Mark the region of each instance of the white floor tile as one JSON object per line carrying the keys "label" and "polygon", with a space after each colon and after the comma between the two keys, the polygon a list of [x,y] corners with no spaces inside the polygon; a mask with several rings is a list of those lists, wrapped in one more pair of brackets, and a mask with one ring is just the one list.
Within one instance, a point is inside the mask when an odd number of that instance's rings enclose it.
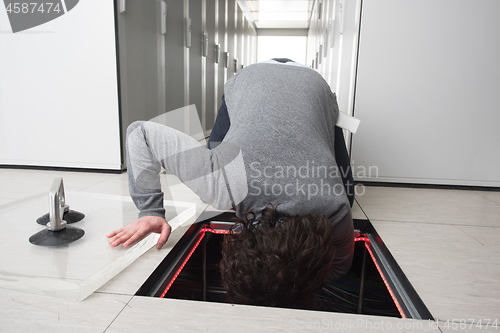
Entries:
{"label": "white floor tile", "polygon": [[353,219],[367,219],[366,215],[365,214],[362,210],[356,200],[353,204],[353,205],[351,208],[351,212]]}
{"label": "white floor tile", "polygon": [[[0,213],[0,224],[2,228],[0,235],[0,287],[4,288],[45,294],[68,299],[83,299],[99,288],[156,244],[159,235],[153,233],[129,248],[119,247],[113,248],[109,245],[105,235],[128,224],[137,218],[137,210],[130,197],[78,192],[66,192],[66,199],[72,208],[85,214],[85,218],[72,226],[84,230],[84,236],[76,241],[66,245],[50,247],[32,245],[28,240],[32,235],[46,231],[45,227],[36,223],[36,219],[48,212],[47,199],[43,197],[16,208]],[[167,218],[174,229],[195,216],[195,204],[177,202],[177,216],[173,213],[174,205],[167,203]]]}
{"label": "white floor tile", "polygon": [[128,181],[128,177],[127,173],[121,173],[123,174],[115,175],[100,182],[89,186],[82,189],[82,192],[94,193],[103,194],[109,194],[125,196],[129,196]]}
{"label": "white floor tile", "polygon": [[[352,211],[354,218],[369,218],[434,316],[439,319],[441,332],[478,331],[479,327],[471,327],[464,330],[447,328],[442,325],[448,319],[489,319],[500,313],[500,289],[498,285],[500,274],[500,248],[497,244],[500,237],[500,192],[490,192],[372,187],[365,187],[365,193],[360,195],[359,190]],[[362,321],[380,326],[381,318],[317,312],[237,306],[198,302],[145,298],[137,297],[119,316],[107,332],[122,332],[151,331],[208,330],[225,332],[248,331],[288,332],[296,328],[291,326],[323,323],[327,325]],[[131,296],[150,274],[183,232],[179,228],[162,251],[152,249],[82,303],[0,289],[0,320],[2,331],[81,332],[102,332],[122,309]],[[54,177],[63,177],[66,191],[129,196],[127,175],[31,170],[0,169],[0,213],[4,213],[46,196]],[[171,189],[165,198],[196,203],[197,216],[208,207],[192,191],[171,175],[161,175],[162,187]],[[434,328],[429,322],[408,320],[388,319],[391,324],[404,323],[418,325],[405,331],[425,332]],[[341,331],[371,331],[370,330],[350,327]],[[373,332],[383,330],[371,327]],[[70,194],[67,203],[72,205]],[[192,320],[195,311],[197,320]]]}
{"label": "white floor tile", "polygon": [[102,294],[93,294],[83,302],[64,300],[49,297],[2,289],[0,300],[0,324],[2,332],[24,332],[55,333],[104,332],[120,311],[125,307],[131,296]]}
{"label": "white floor tile", "polygon": [[474,193],[476,193],[479,195],[488,199],[495,203],[500,205],[500,192],[490,191],[478,191]]}
{"label": "white floor tile", "polygon": [[6,203],[0,204],[0,213],[13,209],[17,208],[24,205],[31,205],[30,202],[34,202],[41,199],[46,201],[47,202],[47,206],[46,208],[48,213],[48,190],[47,193],[39,193],[31,196],[25,197],[18,199],[1,199],[6,201],[4,202]]}
{"label": "white floor tile", "polygon": [[[455,226],[449,225],[400,222],[392,222],[372,221],[377,231],[416,290],[434,317],[440,320],[470,318],[492,318],[500,314],[500,288],[498,288],[498,278],[500,274],[500,246],[491,241],[493,237],[500,238],[500,228],[482,227]],[[468,234],[478,233],[474,238]],[[478,232],[479,228],[486,234]]]}
{"label": "white floor tile", "polygon": [[106,333],[123,332],[135,332],[142,331],[144,327],[148,327],[148,332],[198,332],[202,331],[215,332],[283,332],[306,331],[377,332],[397,331],[412,332],[439,332],[439,330],[430,328],[428,321],[423,321],[371,316],[362,316],[325,312],[236,305],[194,301],[138,297],[134,298],[108,329]]}
{"label": "white floor tile", "polygon": [[480,320],[471,318],[472,319],[467,319],[463,318],[463,319],[451,321],[439,321],[438,323],[440,328],[443,333],[464,332],[474,332],[472,333],[481,332],[496,332],[500,331],[500,319],[487,320],[489,318],[484,318]]}
{"label": "white floor tile", "polygon": [[477,241],[482,245],[483,245],[486,250],[500,249],[499,239],[500,235],[500,227],[487,227],[465,226],[456,226],[456,228],[462,231]]}
{"label": "white floor tile", "polygon": [[403,188],[375,187],[365,187],[366,191],[363,195],[358,195],[356,199],[370,220],[400,221],[434,223],[491,226],[500,226],[500,206],[475,192],[467,191]]}

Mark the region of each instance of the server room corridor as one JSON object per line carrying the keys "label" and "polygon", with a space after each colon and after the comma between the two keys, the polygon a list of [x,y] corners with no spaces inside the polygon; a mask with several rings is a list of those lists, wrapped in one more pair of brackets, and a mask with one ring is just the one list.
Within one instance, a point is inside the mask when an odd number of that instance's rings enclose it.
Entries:
{"label": "server room corridor", "polygon": [[[62,0],[48,8],[48,2],[5,1],[0,8],[0,252],[0,325],[2,332],[296,332],[328,331],[349,332],[496,332],[500,323],[500,156],[498,152],[500,115],[497,95],[500,88],[500,48],[498,44],[500,1],[428,0],[109,0]],[[127,170],[127,128],[137,120],[168,125],[206,146],[222,105],[225,84],[255,65],[273,58],[289,58],[306,71],[314,71],[334,94],[341,114],[336,123],[343,139],[355,186],[352,213],[355,240],[354,263],[343,280],[325,284],[316,294],[315,306],[298,308],[236,304],[227,301],[219,270],[222,242],[233,226],[234,210],[217,209],[201,199],[191,179],[184,183],[172,173],[161,168],[159,179],[171,233],[164,247],[156,249],[159,233],[149,233],[129,247],[109,245],[106,235],[137,220],[139,211],[130,196],[131,170]],[[35,245],[34,235],[60,243]],[[85,214],[72,222],[64,209]],[[63,239],[61,230],[80,230]],[[280,145],[300,135],[289,132]],[[296,150],[297,157],[309,152]]]}

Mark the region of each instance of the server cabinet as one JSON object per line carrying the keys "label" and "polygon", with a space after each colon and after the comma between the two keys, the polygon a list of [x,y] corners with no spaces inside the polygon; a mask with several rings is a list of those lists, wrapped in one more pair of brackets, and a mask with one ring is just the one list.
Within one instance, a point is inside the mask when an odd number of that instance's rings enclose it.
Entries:
{"label": "server cabinet", "polygon": [[499,1],[485,0],[471,12],[466,0],[444,0],[437,2],[430,0],[410,0],[402,2],[395,0],[325,0],[315,2],[309,31],[308,62],[323,75],[337,95],[340,110],[358,117],[363,122],[352,141],[352,160],[354,179],[360,181],[441,185],[486,186],[500,187],[500,155],[491,153],[497,150],[495,144],[500,138],[496,125],[500,123],[496,95],[500,88],[498,80],[500,49],[493,41],[497,39],[496,32],[500,30],[500,23],[494,16],[500,9]]}
{"label": "server cabinet", "polygon": [[227,76],[226,80],[232,77],[235,73],[234,68],[234,62],[236,58],[235,50],[236,38],[235,40],[236,28],[236,14],[235,12],[236,4],[235,0],[228,0],[227,5],[227,43],[226,47],[227,57],[225,65],[227,68]]}
{"label": "server cabinet", "polygon": [[218,35],[216,35],[216,12],[215,14],[217,0],[206,0],[206,19],[205,30],[208,35],[208,40],[205,45],[207,48],[205,52],[206,68],[206,98],[204,128],[205,131],[210,131],[213,127],[215,121],[216,107],[216,68],[217,64],[215,59],[216,53],[215,45],[218,44]]}
{"label": "server cabinet", "polygon": [[464,0],[416,1],[377,0],[363,2],[356,92],[355,115],[363,121],[360,129],[353,139],[353,159],[357,168],[370,167],[378,172],[355,175],[356,179],[362,181],[436,184],[472,186],[500,186],[500,156],[497,145],[500,141],[498,101],[500,66],[500,48],[498,42],[500,2],[493,0],[486,0],[475,3],[474,10],[470,9],[470,2]]}
{"label": "server cabinet", "polygon": [[189,65],[185,63],[186,25],[186,18],[184,11],[185,1],[173,0],[166,0],[167,8],[167,27],[165,37],[165,95],[166,105],[165,110],[168,111],[174,110],[185,106],[185,98],[187,79],[185,76],[185,68]]}
{"label": "server cabinet", "polygon": [[43,24],[18,33],[12,33],[7,12],[2,3],[0,12],[0,167],[55,167],[121,171],[120,136],[114,12],[113,1],[80,1],[70,12]]}
{"label": "server cabinet", "polygon": [[243,57],[242,62],[244,66],[248,66],[250,64],[249,49],[249,43],[251,36],[249,24],[248,20],[244,17],[243,36]]}
{"label": "server cabinet", "polygon": [[189,104],[195,104],[200,121],[203,119],[202,110],[202,83],[203,79],[202,72],[202,15],[203,17],[202,8],[202,0],[189,0],[189,18],[191,22],[191,44],[189,48]]}
{"label": "server cabinet", "polygon": [[[164,37],[160,30],[161,11],[160,2],[155,0],[137,1],[128,0],[124,12],[120,7],[116,7],[119,69],[120,102],[122,148],[125,147],[126,131],[128,125],[137,120],[149,120],[165,112],[165,66]],[[125,161],[125,152],[123,148],[122,153],[122,160]]]}
{"label": "server cabinet", "polygon": [[218,91],[217,106],[217,110],[219,109],[222,103],[222,97],[224,90],[224,85],[227,78],[227,69],[225,65],[225,55],[228,49],[228,31],[227,33],[228,25],[228,0],[217,0],[219,5],[218,10],[218,35],[220,47],[220,56],[218,66],[218,80],[217,87]]}
{"label": "server cabinet", "polygon": [[236,5],[236,32],[235,53],[236,57],[235,66],[235,70],[236,72],[240,70],[244,64],[243,53],[244,48],[243,41],[244,29],[243,31],[244,21],[243,13],[239,5]]}

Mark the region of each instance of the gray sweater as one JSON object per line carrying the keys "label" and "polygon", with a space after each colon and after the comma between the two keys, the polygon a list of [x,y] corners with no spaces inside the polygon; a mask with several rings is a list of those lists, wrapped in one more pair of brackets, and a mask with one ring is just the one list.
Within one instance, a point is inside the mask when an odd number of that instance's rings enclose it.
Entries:
{"label": "gray sweater", "polygon": [[247,211],[252,209],[258,213],[268,204],[280,205],[278,210],[291,215],[317,213],[325,214],[335,225],[349,212],[349,205],[334,157],[334,128],[338,114],[336,98],[323,78],[315,71],[304,66],[274,63],[259,63],[249,66],[234,75],[225,85],[225,97],[231,125],[222,143],[213,150],[209,150],[190,137],[169,127],[149,122],[136,122],[129,127],[127,141],[129,182],[131,195],[142,216],[149,215],[164,216],[163,199],[159,178],[160,165],[174,174],[206,202],[220,209],[236,208],[236,214],[241,217]]}

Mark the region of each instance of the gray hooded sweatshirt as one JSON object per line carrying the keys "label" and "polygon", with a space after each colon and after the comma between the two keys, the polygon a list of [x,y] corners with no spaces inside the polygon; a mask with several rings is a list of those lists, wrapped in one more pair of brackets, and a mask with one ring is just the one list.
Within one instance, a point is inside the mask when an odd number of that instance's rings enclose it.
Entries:
{"label": "gray hooded sweatshirt", "polygon": [[160,177],[161,166],[175,175],[204,201],[219,209],[235,208],[237,216],[242,217],[251,209],[258,215],[268,204],[279,205],[278,211],[290,215],[320,213],[325,215],[335,228],[337,250],[327,280],[331,282],[344,275],[351,267],[354,245],[354,234],[349,204],[334,156],[334,128],[339,111],[335,96],[328,85],[318,73],[308,67],[287,63],[270,62],[250,65],[233,76],[225,85],[225,98],[231,125],[221,144],[210,150],[191,137],[170,127],[151,122],[136,122],[129,126],[127,134],[128,170],[130,195],[140,211],[139,217],[149,215],[165,217]]}
{"label": "gray hooded sweatshirt", "polygon": [[290,215],[320,213],[325,215],[335,226],[348,212],[350,208],[334,155],[334,128],[339,111],[335,96],[321,75],[308,67],[289,63],[268,62],[253,64],[243,69],[228,80],[225,86],[225,98],[231,125],[222,143],[211,151],[189,136],[170,127],[148,122],[136,122],[129,127],[127,141],[129,179],[131,196],[140,211],[139,216],[152,215],[164,217],[163,198],[159,179],[160,165],[177,176],[203,200],[219,209],[235,208],[240,218],[249,210],[254,210],[257,214],[268,205],[279,205],[279,211]]}

